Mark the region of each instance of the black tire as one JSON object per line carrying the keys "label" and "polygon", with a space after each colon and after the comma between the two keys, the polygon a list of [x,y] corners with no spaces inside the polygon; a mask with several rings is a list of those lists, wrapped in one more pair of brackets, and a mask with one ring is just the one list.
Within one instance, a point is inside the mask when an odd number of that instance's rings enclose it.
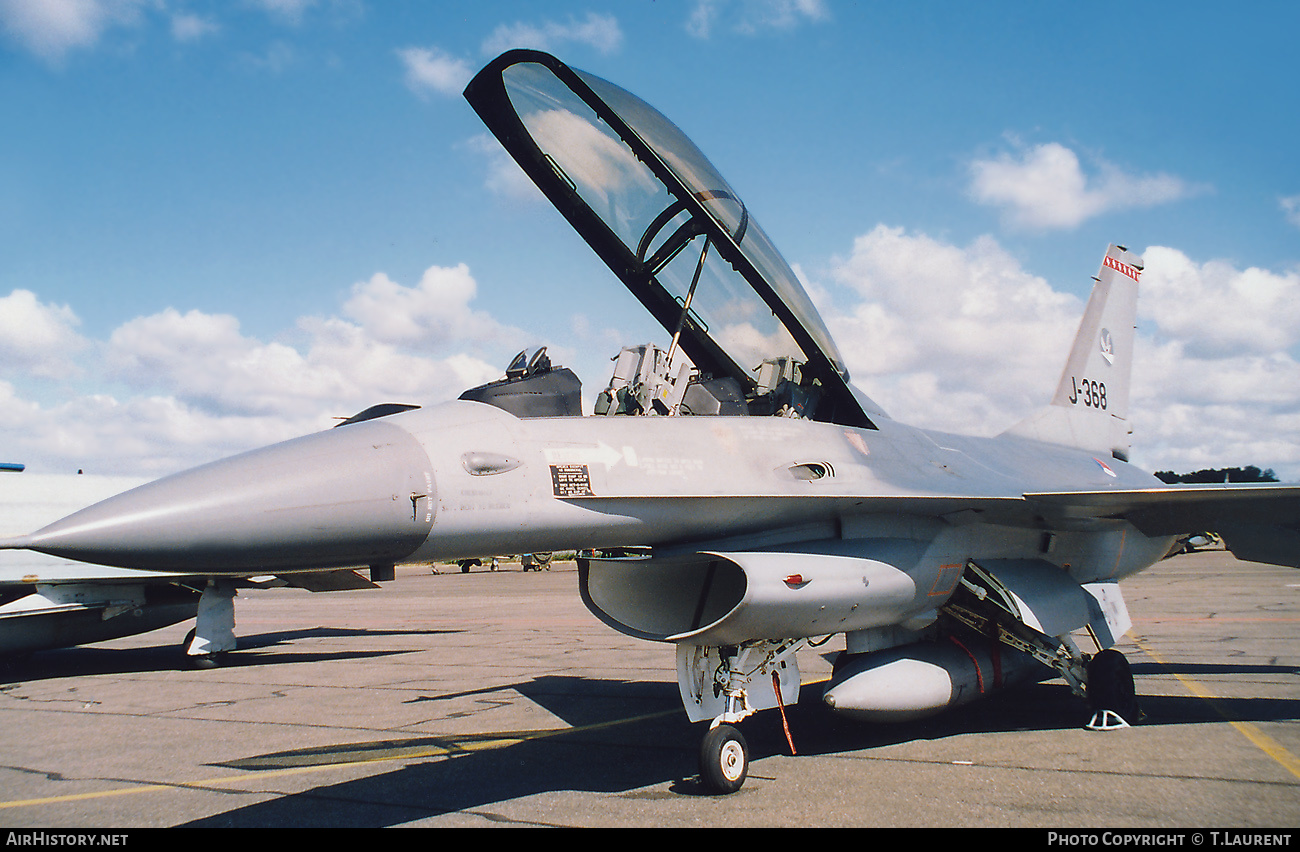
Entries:
{"label": "black tire", "polygon": [[212,654],[189,655],[188,650],[196,635],[196,628],[189,631],[181,646],[182,658],[185,668],[194,670],[218,668],[224,659],[224,652]]}
{"label": "black tire", "polygon": [[1137,703],[1134,681],[1129,663],[1123,654],[1113,649],[1107,649],[1099,653],[1089,662],[1087,692],[1090,705],[1093,711],[1110,710],[1117,714],[1130,724],[1136,723],[1142,715]]}
{"label": "black tire", "polygon": [[703,738],[700,751],[700,775],[703,785],[709,792],[719,794],[730,794],[739,790],[747,777],[748,765],[748,755],[747,744],[742,734],[734,726],[723,724],[710,729]]}

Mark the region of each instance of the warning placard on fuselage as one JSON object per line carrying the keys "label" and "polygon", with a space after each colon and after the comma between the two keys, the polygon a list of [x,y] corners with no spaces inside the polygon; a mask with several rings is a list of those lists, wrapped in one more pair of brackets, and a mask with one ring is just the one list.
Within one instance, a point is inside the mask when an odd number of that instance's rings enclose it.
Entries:
{"label": "warning placard on fuselage", "polygon": [[554,464],[549,466],[553,485],[553,495],[559,497],[576,497],[593,496],[588,465],[584,464]]}

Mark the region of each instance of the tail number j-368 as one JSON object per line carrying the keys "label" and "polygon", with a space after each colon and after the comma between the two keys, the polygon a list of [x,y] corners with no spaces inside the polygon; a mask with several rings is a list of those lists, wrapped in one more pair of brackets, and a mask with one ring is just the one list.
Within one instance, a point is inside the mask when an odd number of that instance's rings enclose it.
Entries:
{"label": "tail number j-368", "polygon": [[1105,383],[1092,380],[1085,378],[1081,380],[1072,377],[1073,392],[1068,401],[1073,405],[1082,404],[1086,406],[1103,410],[1107,408],[1106,388]]}

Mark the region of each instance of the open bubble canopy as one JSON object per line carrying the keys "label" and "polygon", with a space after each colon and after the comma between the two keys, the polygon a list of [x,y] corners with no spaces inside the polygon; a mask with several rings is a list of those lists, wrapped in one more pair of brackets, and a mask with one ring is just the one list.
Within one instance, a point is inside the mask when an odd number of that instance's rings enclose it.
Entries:
{"label": "open bubble canopy", "polygon": [[735,378],[749,395],[756,388],[754,373],[764,361],[788,357],[800,363],[804,384],[819,384],[821,396],[814,418],[873,429],[868,413],[883,414],[871,401],[850,387],[844,362],[824,323],[794,273],[732,189],[697,148],[672,122],[640,99],[605,80],[571,68],[545,52],[518,50],[504,53],[479,72],[464,92],[467,100],[514,159],[635,296],[670,333],[680,333],[680,348],[702,373]]}

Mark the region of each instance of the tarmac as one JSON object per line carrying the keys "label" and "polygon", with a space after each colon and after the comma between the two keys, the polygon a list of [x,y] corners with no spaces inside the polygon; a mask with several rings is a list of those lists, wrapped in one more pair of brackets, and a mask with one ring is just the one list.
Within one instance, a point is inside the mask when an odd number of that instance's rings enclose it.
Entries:
{"label": "tarmac", "polygon": [[800,653],[803,699],[786,713],[797,754],[791,756],[778,711],[765,711],[741,723],[753,760],[745,787],[731,796],[707,796],[698,781],[697,748],[704,729],[688,724],[677,693],[673,647],[631,639],[604,626],[581,605],[573,563],[525,574],[515,562],[461,574],[455,567],[407,566],[380,589],[315,594],[293,589],[242,591],[235,604],[240,647],[217,669],[187,670],[178,648],[190,624],[86,647],[37,653],[0,671],[0,827],[30,828],[498,826],[617,827],[951,827],[1288,829],[1300,823],[1300,572],[1239,561],[1220,551],[1174,557],[1123,583],[1134,626],[1120,647],[1132,663],[1145,720],[1130,728],[1105,733],[1083,730],[1088,711],[1060,680],[1008,691],[926,721],[889,726],[854,723],[834,716],[820,702],[820,687],[843,638]]}

